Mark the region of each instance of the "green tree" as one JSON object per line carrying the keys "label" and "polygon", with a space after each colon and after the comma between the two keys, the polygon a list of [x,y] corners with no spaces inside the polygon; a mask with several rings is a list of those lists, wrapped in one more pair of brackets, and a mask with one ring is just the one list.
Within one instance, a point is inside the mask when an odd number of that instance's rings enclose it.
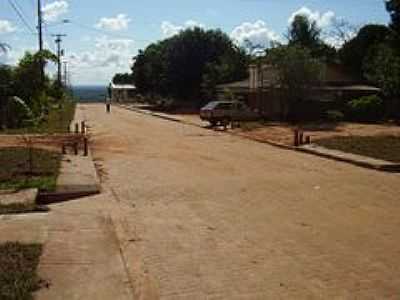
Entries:
{"label": "green tree", "polygon": [[387,115],[400,118],[400,57],[394,49],[384,43],[371,48],[364,62],[364,67],[365,77],[370,81],[381,87],[384,94],[387,100]]}
{"label": "green tree", "polygon": [[132,75],[128,73],[122,73],[124,74],[118,73],[116,74],[115,74],[112,80],[113,83],[116,84],[132,84],[133,82]]}
{"label": "green tree", "polygon": [[372,46],[380,44],[386,42],[389,35],[390,31],[387,26],[381,25],[377,25],[371,24],[365,26],[360,29],[356,37],[345,43],[339,52],[339,56],[342,63],[353,73],[360,78],[363,78],[363,64],[366,57],[369,51]]}
{"label": "green tree", "polygon": [[306,48],[292,45],[293,46],[281,46],[268,50],[266,58],[267,62],[273,66],[278,70],[278,83],[283,90],[286,91],[286,96],[290,104],[291,110],[290,108],[289,117],[294,120],[297,120],[302,117],[296,114],[296,108],[302,101],[307,100],[313,87],[320,85],[323,71],[323,64],[317,59],[312,57],[310,50]]}
{"label": "green tree", "polygon": [[0,53],[6,53],[10,48],[10,47],[7,43],[1,42],[0,43]]}
{"label": "green tree", "polygon": [[40,74],[40,65],[42,60],[46,66],[47,61],[57,62],[57,57],[49,51],[45,50],[33,54],[28,52],[27,51],[14,70],[13,87],[14,95],[23,99],[29,106],[36,115],[42,114],[46,104],[46,94],[49,90],[51,86],[50,81],[47,76],[43,87]]}
{"label": "green tree", "polygon": [[151,45],[137,55],[132,69],[134,83],[140,92],[153,93],[169,96],[186,101],[193,101],[200,105],[206,86],[211,87],[219,83],[242,79],[247,76],[247,56],[245,51],[235,46],[228,36],[219,30],[204,30],[199,27],[182,31],[178,34],[168,39]]}
{"label": "green tree", "polygon": [[304,15],[296,15],[294,19],[289,28],[288,33],[289,45],[294,45],[304,47],[310,49],[316,48],[320,43],[321,29],[317,25],[315,21],[311,21]]}
{"label": "green tree", "polygon": [[400,1],[398,0],[386,0],[386,8],[389,13],[391,17],[391,23],[390,25],[393,30],[399,34],[400,34]]}
{"label": "green tree", "polygon": [[0,129],[6,125],[6,107],[8,100],[8,98],[12,93],[13,71],[11,67],[4,65],[0,65]]}
{"label": "green tree", "polygon": [[309,49],[312,56],[316,58],[322,59],[326,61],[333,61],[336,56],[336,51],[334,47],[330,46],[323,42],[321,38],[321,34],[322,30],[320,29],[315,21],[311,21],[307,16],[303,15],[296,15],[290,26],[288,30],[288,38],[290,46],[297,46]]}
{"label": "green tree", "polygon": [[398,56],[395,50],[385,44],[381,44],[370,48],[369,52],[364,61],[364,73],[366,78],[371,81],[375,83],[382,88],[385,94],[390,97],[400,97],[400,56]]}

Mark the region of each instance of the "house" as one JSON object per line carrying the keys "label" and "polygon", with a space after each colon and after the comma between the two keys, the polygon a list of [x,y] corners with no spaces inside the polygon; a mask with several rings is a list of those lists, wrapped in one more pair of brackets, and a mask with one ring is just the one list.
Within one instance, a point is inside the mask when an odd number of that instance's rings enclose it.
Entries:
{"label": "house", "polygon": [[301,107],[290,108],[288,100],[284,95],[285,91],[279,86],[278,79],[279,73],[273,66],[266,64],[249,66],[249,78],[245,80],[241,81],[218,85],[217,90],[218,98],[222,100],[225,96],[227,90],[234,94],[238,99],[244,101],[253,109],[260,112],[264,117],[272,119],[281,119],[286,118],[291,109],[301,110],[306,109],[306,114],[313,118],[317,117],[325,111],[337,109],[340,110],[347,101],[363,96],[374,95],[380,93],[380,89],[376,87],[369,85],[357,78],[348,74],[343,66],[338,64],[326,64],[324,69],[321,83],[311,88],[307,98]]}
{"label": "house", "polygon": [[130,84],[118,84],[110,83],[110,87],[109,85],[111,96],[111,101],[116,102],[133,102],[136,95],[136,88],[134,85]]}

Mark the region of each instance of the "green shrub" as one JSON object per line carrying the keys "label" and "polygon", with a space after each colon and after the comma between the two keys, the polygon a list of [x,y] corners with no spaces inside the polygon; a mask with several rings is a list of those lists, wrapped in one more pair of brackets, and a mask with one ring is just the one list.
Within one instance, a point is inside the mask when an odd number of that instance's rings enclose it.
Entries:
{"label": "green shrub", "polygon": [[349,118],[354,121],[369,122],[375,122],[380,120],[383,118],[385,109],[383,100],[379,96],[374,95],[362,97],[358,99],[355,99],[347,103],[347,114]]}
{"label": "green shrub", "polygon": [[340,122],[344,120],[344,116],[343,112],[336,110],[328,110],[327,112],[326,110],[325,116],[327,120],[327,121],[334,122]]}

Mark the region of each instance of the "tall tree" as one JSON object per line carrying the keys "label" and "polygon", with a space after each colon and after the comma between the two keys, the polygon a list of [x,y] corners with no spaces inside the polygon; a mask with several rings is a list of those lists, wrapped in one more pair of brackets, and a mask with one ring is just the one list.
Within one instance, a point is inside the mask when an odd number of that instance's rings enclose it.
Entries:
{"label": "tall tree", "polygon": [[389,13],[391,17],[391,21],[390,26],[392,33],[390,37],[392,46],[396,48],[398,53],[400,53],[400,0],[387,0],[386,3],[386,8]]}
{"label": "tall tree", "polygon": [[321,30],[317,25],[316,21],[311,21],[304,15],[295,15],[294,19],[289,28],[288,33],[289,45],[295,45],[304,47],[310,49],[316,48],[320,44],[320,40]]}
{"label": "tall tree", "polygon": [[381,25],[370,24],[365,26],[360,29],[357,35],[352,39],[344,44],[342,48],[339,51],[339,56],[343,64],[353,73],[360,78],[364,77],[363,76],[363,65],[365,58],[368,54],[369,50],[372,46],[381,44],[386,42],[389,35],[390,31],[387,26]]}
{"label": "tall tree", "polygon": [[0,43],[0,53],[6,53],[10,48],[10,47],[7,43],[1,42]]}
{"label": "tall tree", "polygon": [[386,0],[386,8],[389,13],[391,17],[391,23],[390,25],[393,30],[399,35],[400,35],[400,0]]}
{"label": "tall tree", "polygon": [[268,50],[266,58],[267,62],[275,67],[278,72],[278,82],[281,87],[282,91],[286,91],[286,96],[290,104],[289,116],[292,120],[296,120],[300,117],[296,108],[299,108],[298,104],[307,99],[313,87],[318,86],[321,82],[323,70],[323,64],[317,59],[312,57],[310,50],[307,48],[299,46],[288,46],[284,45]]}
{"label": "tall tree", "polygon": [[218,83],[243,79],[247,76],[247,56],[244,50],[237,48],[227,35],[219,30],[204,30],[200,28],[193,28],[182,31],[177,35],[165,40],[151,45],[144,50],[139,52],[132,69],[134,82],[140,92],[155,93],[168,96],[187,101],[194,101],[199,104],[201,101],[204,79],[209,84],[211,82]]}
{"label": "tall tree", "polygon": [[326,61],[333,61],[336,55],[336,51],[334,47],[327,45],[321,38],[321,30],[315,21],[310,20],[307,16],[303,15],[296,15],[290,26],[288,30],[288,38],[290,46],[296,46],[305,48],[309,49],[311,54],[313,57],[322,59]]}
{"label": "tall tree", "polygon": [[132,84],[133,82],[132,75],[128,73],[118,73],[116,74],[115,74],[112,80],[113,83],[116,84]]}

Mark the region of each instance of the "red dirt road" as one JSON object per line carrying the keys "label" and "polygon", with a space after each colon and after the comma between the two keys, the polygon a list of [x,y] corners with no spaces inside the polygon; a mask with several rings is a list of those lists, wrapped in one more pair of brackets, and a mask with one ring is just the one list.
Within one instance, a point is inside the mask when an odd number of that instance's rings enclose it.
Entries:
{"label": "red dirt road", "polygon": [[92,132],[93,154],[102,168],[104,189],[112,191],[122,209],[120,220],[128,237],[122,246],[128,267],[134,280],[135,294],[144,299],[392,299],[399,299],[400,292],[400,176],[365,169],[300,153],[280,149],[241,138],[196,127],[172,122],[114,107],[111,114],[106,114],[104,105],[81,105]]}

